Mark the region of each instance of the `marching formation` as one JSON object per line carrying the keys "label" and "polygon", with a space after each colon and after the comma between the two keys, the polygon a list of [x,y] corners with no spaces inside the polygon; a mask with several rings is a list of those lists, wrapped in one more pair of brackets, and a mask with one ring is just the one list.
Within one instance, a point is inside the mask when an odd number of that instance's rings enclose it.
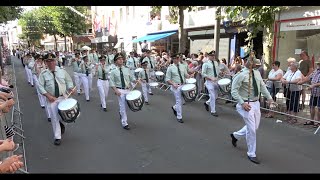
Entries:
{"label": "marching formation", "polygon": [[[46,52],[28,53],[23,58],[28,83],[37,90],[40,106],[45,109],[48,120],[52,125],[55,145],[60,145],[62,136],[65,131],[65,127],[64,123],[74,122],[80,115],[80,104],[69,96],[77,93],[80,97],[84,91],[85,101],[90,102],[90,94],[92,91],[93,79],[97,79],[97,87],[100,98],[102,111],[108,112],[108,108],[106,102],[109,94],[109,88],[111,88],[117,97],[119,105],[119,112],[122,128],[126,130],[130,130],[126,109],[127,106],[134,112],[142,110],[144,104],[148,105],[152,105],[152,99],[148,96],[153,95],[152,89],[157,87],[170,89],[175,99],[175,104],[171,107],[176,118],[179,123],[183,123],[182,112],[182,104],[194,101],[198,95],[199,89],[199,85],[193,75],[200,72],[205,81],[205,86],[210,98],[204,104],[205,109],[210,112],[212,116],[218,117],[218,113],[216,110],[216,100],[218,96],[218,91],[226,91],[231,89],[232,96],[238,103],[236,107],[238,112],[244,120],[245,126],[240,130],[231,134],[232,145],[236,147],[236,143],[241,137],[245,136],[247,141],[248,149],[247,153],[249,160],[255,163],[259,163],[255,153],[256,149],[256,131],[259,125],[261,115],[260,110],[259,96],[260,92],[268,99],[270,104],[274,103],[265,85],[259,72],[255,69],[255,65],[259,63],[253,56],[249,58],[244,68],[234,75],[232,80],[223,78],[220,66],[220,62],[216,58],[214,51],[207,53],[207,58],[204,62],[201,69],[189,65],[182,53],[169,56],[166,53],[162,54],[164,58],[153,57],[150,50],[145,50],[139,58],[136,52],[130,52],[129,56],[119,53],[114,49],[98,55],[94,50],[76,51],[66,64],[73,68],[73,80],[64,68],[65,63],[61,64],[61,57],[50,51]],[[135,89],[139,83],[141,85],[142,91]]]}

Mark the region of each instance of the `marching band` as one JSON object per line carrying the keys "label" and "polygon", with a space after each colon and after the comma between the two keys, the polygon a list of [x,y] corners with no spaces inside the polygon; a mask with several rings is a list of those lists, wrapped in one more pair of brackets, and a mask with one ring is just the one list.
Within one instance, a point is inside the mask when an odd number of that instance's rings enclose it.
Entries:
{"label": "marching band", "polygon": [[[214,51],[205,54],[206,57],[200,55],[204,62],[196,62],[191,59],[186,59],[183,54],[175,54],[171,56],[164,52],[161,57],[153,57],[150,50],[146,50],[141,57],[137,57],[137,53],[133,52],[127,57],[113,49],[99,55],[92,49],[89,54],[85,51],[81,53],[77,52],[68,64],[72,67],[75,86],[70,76],[64,69],[64,67],[58,67],[59,59],[53,53],[43,54],[27,54],[24,61],[28,84],[35,84],[41,108],[45,108],[48,119],[52,124],[55,145],[61,145],[61,134],[65,132],[65,127],[64,123],[74,122],[80,116],[80,110],[79,103],[74,99],[68,97],[76,91],[78,95],[82,94],[81,86],[83,86],[86,101],[90,101],[90,93],[92,90],[92,82],[93,78],[97,77],[97,86],[103,111],[107,111],[106,99],[108,98],[109,90],[110,86],[118,98],[120,121],[123,129],[130,130],[126,109],[127,104],[129,109],[135,112],[141,110],[144,104],[149,105],[150,100],[148,95],[153,95],[152,88],[161,87],[165,87],[171,90],[175,98],[175,104],[171,107],[174,115],[179,123],[185,123],[182,119],[182,105],[186,102],[191,102],[195,100],[198,95],[200,87],[197,79],[193,78],[196,73],[200,73],[205,81],[204,85],[209,95],[209,100],[204,103],[206,111],[210,111],[212,116],[218,117],[215,106],[219,91],[230,95],[230,91],[233,98],[238,101],[237,110],[244,120],[246,125],[240,130],[231,134],[232,145],[236,147],[236,142],[242,137],[246,135],[248,147],[248,156],[249,160],[255,163],[259,163],[255,155],[256,145],[256,129],[258,128],[260,119],[260,106],[257,93],[261,93],[272,103],[274,103],[258,71],[253,69],[258,62],[252,58],[247,63],[246,68],[241,70],[241,66],[236,68],[236,73],[233,80],[226,78],[230,73],[215,56]],[[134,90],[138,83],[142,88],[142,93],[138,90]]]}

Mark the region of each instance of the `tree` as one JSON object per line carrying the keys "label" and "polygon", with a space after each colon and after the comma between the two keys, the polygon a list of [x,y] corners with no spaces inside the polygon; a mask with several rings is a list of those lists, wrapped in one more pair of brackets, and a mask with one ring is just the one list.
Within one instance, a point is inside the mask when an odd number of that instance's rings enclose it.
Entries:
{"label": "tree", "polygon": [[261,30],[263,31],[263,42],[264,64],[267,68],[267,70],[271,70],[271,49],[273,45],[272,38],[274,34],[273,27],[275,19],[275,15],[282,10],[288,9],[288,6],[227,6],[226,9],[227,16],[234,21],[240,21],[244,24],[251,30],[247,32],[248,37],[246,40],[248,43],[248,47],[251,48],[252,46],[251,42],[254,37],[256,37],[257,33]]}
{"label": "tree", "polygon": [[20,6],[0,6],[0,23],[6,23],[7,21],[11,21],[16,19],[19,18],[23,10]]}
{"label": "tree", "polygon": [[[188,9],[190,12],[190,10],[194,10],[195,6],[169,6],[170,19],[169,21],[174,24],[177,23],[179,24],[179,30],[178,28],[179,36],[178,34],[179,40],[179,52],[183,52],[182,53],[186,50],[187,36],[186,30],[184,28],[184,10]],[[152,6],[153,11],[158,12],[160,12],[162,8],[162,6]]]}
{"label": "tree", "polygon": [[36,12],[36,13],[39,18],[39,24],[42,28],[42,32],[53,36],[55,41],[55,45],[54,46],[55,50],[57,50],[57,35],[59,35],[60,37],[61,34],[57,28],[55,24],[57,24],[57,22],[54,22],[54,13],[58,11],[57,7],[55,6],[41,6]]}
{"label": "tree", "polygon": [[28,43],[28,47],[34,46],[39,44],[40,39],[44,36],[43,35],[40,25],[39,27],[39,20],[35,13],[35,10],[31,10],[33,11],[29,11],[22,14],[18,22],[18,23],[22,28],[22,33],[19,38],[26,40]]}

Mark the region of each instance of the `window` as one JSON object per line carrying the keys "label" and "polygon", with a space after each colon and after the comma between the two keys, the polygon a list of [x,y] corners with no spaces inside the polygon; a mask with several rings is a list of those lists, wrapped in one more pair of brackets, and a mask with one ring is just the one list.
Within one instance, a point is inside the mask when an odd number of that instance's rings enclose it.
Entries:
{"label": "window", "polygon": [[92,33],[92,29],[89,29],[89,33]]}
{"label": "window", "polygon": [[216,6],[208,6],[208,9],[214,8]]}
{"label": "window", "polygon": [[206,6],[199,6],[197,9],[199,11],[207,9],[206,8]]}

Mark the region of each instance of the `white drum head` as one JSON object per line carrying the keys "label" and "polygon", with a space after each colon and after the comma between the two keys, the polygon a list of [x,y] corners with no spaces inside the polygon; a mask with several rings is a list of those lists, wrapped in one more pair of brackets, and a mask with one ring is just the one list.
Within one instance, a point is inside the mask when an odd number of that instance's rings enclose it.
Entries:
{"label": "white drum head", "polygon": [[160,84],[156,82],[152,82],[148,84],[152,87],[156,87]]}
{"label": "white drum head", "polygon": [[143,70],[143,68],[138,68],[134,71],[138,73],[139,72]]}
{"label": "white drum head", "polygon": [[188,78],[190,79],[186,79],[186,83],[188,84],[192,84],[196,83],[196,79],[194,78]]}
{"label": "white drum head", "polygon": [[133,100],[137,99],[141,96],[141,92],[138,90],[134,90],[130,92],[126,95],[126,99],[130,101]]}
{"label": "white drum head", "polygon": [[67,110],[73,107],[77,104],[77,101],[76,100],[72,98],[67,98],[69,99],[66,99],[62,101],[58,104],[58,109],[61,110]]}
{"label": "white drum head", "polygon": [[159,76],[163,76],[165,74],[161,71],[158,71],[154,73],[156,74],[154,75]]}
{"label": "white drum head", "polygon": [[221,79],[218,81],[218,85],[222,85],[221,86],[230,84],[231,82],[231,80],[227,78],[223,78],[225,79]]}
{"label": "white drum head", "polygon": [[188,91],[196,87],[196,85],[194,84],[187,84],[183,85],[184,86],[180,89],[183,91]]}

